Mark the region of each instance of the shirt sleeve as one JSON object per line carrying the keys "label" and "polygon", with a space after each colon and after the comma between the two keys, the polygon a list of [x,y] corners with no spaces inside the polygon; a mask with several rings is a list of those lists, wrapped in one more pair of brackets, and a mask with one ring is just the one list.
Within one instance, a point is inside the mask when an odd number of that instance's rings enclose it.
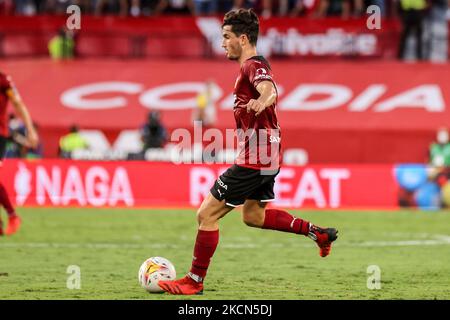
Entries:
{"label": "shirt sleeve", "polygon": [[273,82],[272,74],[269,68],[263,64],[261,63],[250,63],[247,71],[250,83],[256,88],[259,83],[263,81],[269,81]]}
{"label": "shirt sleeve", "polygon": [[10,76],[4,75],[5,74],[0,74],[0,90],[5,93],[7,90],[11,89],[15,90],[15,87]]}

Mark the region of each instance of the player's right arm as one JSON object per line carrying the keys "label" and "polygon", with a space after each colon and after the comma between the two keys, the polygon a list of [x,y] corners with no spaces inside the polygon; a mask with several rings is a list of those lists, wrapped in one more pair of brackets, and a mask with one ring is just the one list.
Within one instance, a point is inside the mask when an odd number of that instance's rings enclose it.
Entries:
{"label": "player's right arm", "polygon": [[13,86],[6,90],[6,94],[11,102],[17,114],[24,122],[27,132],[28,147],[37,148],[39,140],[37,133],[35,129],[29,112],[23,101],[15,88]]}
{"label": "player's right arm", "polygon": [[247,113],[251,110],[255,111],[255,115],[257,116],[267,108],[275,102],[277,97],[277,93],[273,82],[269,81],[263,81],[258,84],[256,88],[260,95],[258,99],[251,99],[246,106],[247,108]]}

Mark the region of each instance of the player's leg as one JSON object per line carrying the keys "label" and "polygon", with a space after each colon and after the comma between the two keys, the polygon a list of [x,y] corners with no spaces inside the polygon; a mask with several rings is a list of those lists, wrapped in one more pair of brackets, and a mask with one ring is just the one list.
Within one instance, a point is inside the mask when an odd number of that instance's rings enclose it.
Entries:
{"label": "player's leg", "polygon": [[338,231],[333,228],[323,228],[315,225],[306,220],[297,217],[284,210],[276,209],[266,209],[267,202],[273,201],[275,197],[274,188],[276,174],[264,177],[261,181],[261,185],[248,197],[244,204],[243,211],[243,220],[249,226],[292,233],[301,234],[314,240],[320,248],[320,255],[324,257],[330,254],[332,242],[336,240]]}
{"label": "player's leg", "polygon": [[305,235],[308,237],[310,222],[294,216],[283,210],[275,209],[266,209],[267,202],[251,199],[245,201],[242,212],[243,222],[249,226],[258,228],[275,230],[280,231]]}
{"label": "player's leg", "polygon": [[8,225],[5,231],[6,236],[7,235],[11,235],[17,232],[20,226],[21,222],[20,218],[16,213],[14,208],[11,202],[7,192],[2,182],[0,180],[0,203],[5,209],[8,215]]}
{"label": "player's leg", "polygon": [[173,281],[160,281],[159,285],[163,290],[172,294],[181,294],[186,295],[197,294],[201,294],[203,290],[203,281],[205,277],[212,257],[217,247],[219,240],[219,220],[234,208],[226,205],[224,201],[220,201],[210,194],[207,195],[197,212],[197,219],[199,227],[194,248],[193,259],[190,272],[184,278]]}
{"label": "player's leg", "polygon": [[0,217],[0,236],[3,236],[4,234],[3,228],[3,224],[1,216]]}
{"label": "player's leg", "polygon": [[[5,231],[5,235],[11,235],[17,232],[20,226],[21,222],[20,217],[16,213],[14,208],[11,202],[8,194],[1,180],[0,183],[0,205],[4,207],[8,215],[8,225]],[[0,137],[0,171],[3,164],[3,159],[6,149],[6,138],[1,136]]]}
{"label": "player's leg", "polygon": [[301,234],[310,238],[316,242],[320,250],[320,256],[325,257],[331,252],[331,248],[332,242],[336,240],[338,231],[333,228],[323,228],[315,225],[307,221],[292,215],[286,211],[278,209],[265,209],[267,202],[262,202],[258,200],[246,200],[242,211],[243,217],[243,221],[249,226],[258,228],[274,230],[298,234]]}

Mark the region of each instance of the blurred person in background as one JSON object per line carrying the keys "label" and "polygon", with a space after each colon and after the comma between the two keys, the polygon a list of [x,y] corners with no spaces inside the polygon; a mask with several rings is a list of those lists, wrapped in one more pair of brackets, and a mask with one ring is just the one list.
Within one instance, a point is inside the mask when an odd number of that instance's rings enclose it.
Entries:
{"label": "blurred person in background", "polygon": [[159,111],[154,110],[148,113],[147,121],[141,128],[140,132],[141,136],[141,140],[143,144],[143,155],[148,149],[155,148],[162,148],[168,140],[168,136],[167,131],[161,121]]}
{"label": "blurred person in background", "polygon": [[423,45],[423,41],[424,23],[429,5],[428,0],[399,0],[399,8],[402,24],[403,25],[399,43],[398,58],[402,61],[405,57],[405,53],[407,41],[411,34],[415,37],[416,46],[415,53],[417,60],[424,60]]}
{"label": "blurred person in background", "polygon": [[450,146],[449,132],[448,128],[442,127],[436,131],[436,139],[430,145],[428,152],[428,164],[429,166],[427,172],[429,180],[437,184],[441,190],[442,204],[445,204],[448,208],[450,205]]}
{"label": "blurred person in background", "polygon": [[141,15],[142,8],[141,7],[141,1],[139,0],[131,0],[130,8],[129,9],[130,15],[136,17]]}
{"label": "blurred person in background", "polygon": [[47,14],[51,14],[62,15],[66,14],[67,7],[68,7],[73,4],[79,4],[74,2],[76,2],[77,1],[69,0],[45,0],[43,1],[39,1],[38,5],[37,3],[37,8],[39,13],[44,12]]}
{"label": "blurred person in background", "polygon": [[15,10],[15,14],[19,15],[30,16],[36,15],[38,13],[39,3],[33,0],[15,0],[14,3]]}
{"label": "blurred person in background", "polygon": [[433,166],[440,167],[450,167],[450,145],[449,132],[447,128],[440,128],[436,134],[436,140],[431,143],[429,149],[429,164]]}
{"label": "blurred person in background", "polygon": [[218,4],[219,6],[218,0],[194,0],[195,12],[196,15],[213,15],[217,13],[218,9]]}
{"label": "blurred person in background", "polygon": [[165,14],[185,15],[189,14],[194,15],[195,13],[195,9],[193,0],[160,0],[157,6],[156,6],[154,14],[156,15]]}
{"label": "blurred person in background", "polygon": [[74,37],[72,31],[68,30],[63,26],[58,32],[58,34],[49,41],[48,48],[51,59],[58,60],[72,59],[74,56],[75,42]]}
{"label": "blurred person in background", "polygon": [[72,125],[69,133],[61,137],[59,143],[59,156],[62,158],[66,158],[70,159],[72,157],[72,153],[77,150],[84,150],[89,149],[89,144],[87,140],[80,134],[78,125]]}
{"label": "blurred person in background", "polygon": [[[305,16],[310,17],[315,16],[319,6],[320,2],[320,0],[282,0],[287,2],[287,8],[289,16],[293,17],[300,16]],[[284,12],[284,6],[282,12]],[[280,14],[283,15],[285,14]]]}
{"label": "blurred person in background", "polygon": [[193,111],[193,121],[202,121],[203,126],[208,127],[214,127],[216,120],[216,110],[215,101],[213,95],[213,90],[214,82],[211,80],[207,80],[203,91],[196,97],[197,107]]}
{"label": "blurred person in background", "polygon": [[121,16],[127,16],[128,12],[128,1],[126,0],[97,0],[95,7],[95,15],[112,14],[117,14],[117,13]]}
{"label": "blurred person in background", "polygon": [[[5,154],[8,137],[8,122],[7,109],[8,101],[11,101],[15,112],[23,121],[26,131],[26,141],[27,145],[33,148],[38,146],[39,139],[36,131],[33,125],[29,111],[24,103],[10,77],[0,72],[0,167],[2,166],[2,162]],[[21,224],[21,219],[17,214],[11,202],[3,183],[0,180],[0,203],[5,209],[8,215],[8,226],[5,232],[6,235],[11,235],[17,232]],[[0,217],[0,235],[3,235],[3,225]]]}
{"label": "blurred person in background", "polygon": [[341,16],[341,18],[346,19],[353,17],[361,17],[364,12],[364,5],[363,0],[319,0],[320,2],[317,8],[316,17],[321,18],[328,16]]}

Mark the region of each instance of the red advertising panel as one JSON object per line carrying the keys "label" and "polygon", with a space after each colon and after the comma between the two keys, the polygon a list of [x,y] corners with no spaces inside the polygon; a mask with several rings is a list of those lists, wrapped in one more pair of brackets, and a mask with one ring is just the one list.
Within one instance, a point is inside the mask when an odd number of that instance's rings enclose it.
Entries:
{"label": "red advertising panel", "polygon": [[[283,136],[282,144],[286,148],[301,148],[307,151],[310,163],[365,163],[423,162],[430,142],[434,139],[436,129],[442,126],[450,127],[450,84],[449,79],[450,65],[388,63],[384,62],[346,63],[306,63],[273,61],[272,66],[276,81],[279,87],[278,114]],[[222,130],[235,128],[232,93],[239,65],[228,61],[105,61],[91,60],[60,63],[41,61],[9,61],[2,64],[2,70],[11,75],[40,128],[44,143],[45,156],[56,156],[58,139],[73,124],[77,124],[83,129],[102,130],[112,145],[121,131],[127,129],[138,129],[144,122],[150,110],[161,109],[163,123],[170,132],[178,128],[192,129],[192,112],[196,105],[196,96],[203,90],[205,80],[212,79],[215,83],[213,93],[217,114],[216,127]]]}
{"label": "red advertising panel", "polygon": [[[198,207],[220,173],[226,169],[227,165],[208,165],[137,162],[98,162],[51,160],[31,161],[7,160],[2,170],[1,178],[16,205],[48,206],[139,207],[172,207],[187,206]],[[283,167],[277,178],[275,190],[276,200],[273,205],[278,207],[295,208],[391,208],[397,207],[397,196],[398,186],[394,178],[392,165],[329,165],[331,166]]]}

